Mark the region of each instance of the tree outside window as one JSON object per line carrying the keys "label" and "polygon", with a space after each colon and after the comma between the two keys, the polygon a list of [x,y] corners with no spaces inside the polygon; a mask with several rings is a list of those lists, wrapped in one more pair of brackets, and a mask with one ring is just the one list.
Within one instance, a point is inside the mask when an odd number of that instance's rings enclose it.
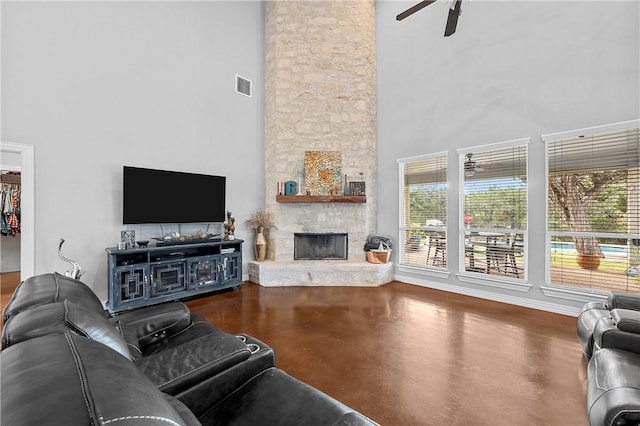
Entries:
{"label": "tree outside window", "polygon": [[639,251],[640,233],[638,170],[640,163],[640,151],[638,121],[604,127],[553,135],[543,136],[547,148],[548,188],[548,231],[549,270],[547,275],[549,284],[602,290],[615,290],[638,291],[640,276],[640,255]]}

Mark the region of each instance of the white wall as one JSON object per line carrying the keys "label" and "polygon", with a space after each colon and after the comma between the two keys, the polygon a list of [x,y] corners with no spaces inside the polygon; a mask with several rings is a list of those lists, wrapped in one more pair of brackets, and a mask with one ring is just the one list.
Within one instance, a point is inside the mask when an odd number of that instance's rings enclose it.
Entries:
{"label": "white wall", "polygon": [[[445,279],[406,274],[398,278],[411,282],[504,300],[510,300],[548,308],[556,304],[575,308],[582,303],[545,297],[540,289],[545,280],[544,236],[545,216],[544,147],[539,135],[640,118],[639,55],[639,2],[595,1],[483,1],[463,2],[457,32],[451,37],[442,37],[447,14],[446,2],[437,2],[403,21],[396,21],[395,16],[416,2],[377,2],[378,124],[379,199],[377,232],[398,235],[398,175],[396,159],[446,150],[450,155],[448,175],[451,195],[449,199],[449,229],[452,235],[457,234],[458,172],[456,149],[528,137],[532,137],[530,147],[529,281],[534,287],[527,295],[459,282],[454,274]],[[454,273],[457,264],[457,241],[452,237],[449,247],[449,262]]]}
{"label": "white wall", "polygon": [[[116,245],[122,229],[121,208],[122,165],[130,165],[228,176],[226,205],[236,216],[237,238],[252,238],[242,224],[248,215],[263,204],[262,80],[263,70],[263,5],[258,2],[228,2],[2,2],[2,140],[33,145],[35,158],[35,233],[36,237],[35,272],[65,271],[69,265],[59,260],[56,251],[60,236],[66,238],[65,255],[80,262],[87,271],[84,279],[102,299],[106,299],[106,248]],[[254,81],[254,98],[237,95],[234,90],[236,73]],[[167,194],[167,205],[179,208],[178,194]],[[248,243],[245,247],[245,262],[253,257]]]}

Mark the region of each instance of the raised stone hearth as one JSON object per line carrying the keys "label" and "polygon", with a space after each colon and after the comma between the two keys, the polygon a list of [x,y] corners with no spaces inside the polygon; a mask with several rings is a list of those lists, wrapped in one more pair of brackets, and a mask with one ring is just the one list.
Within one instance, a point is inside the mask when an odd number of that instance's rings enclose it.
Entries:
{"label": "raised stone hearth", "polygon": [[393,281],[393,263],[375,264],[364,261],[356,262],[334,261],[329,260],[315,261],[307,261],[276,262],[272,261],[258,262],[249,262],[249,280],[266,287],[285,286],[348,286],[375,287]]}

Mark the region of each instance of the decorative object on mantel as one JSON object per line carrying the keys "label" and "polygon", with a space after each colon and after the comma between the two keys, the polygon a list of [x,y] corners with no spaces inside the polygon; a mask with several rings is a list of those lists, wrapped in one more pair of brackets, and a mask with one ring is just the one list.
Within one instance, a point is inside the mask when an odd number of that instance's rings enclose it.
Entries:
{"label": "decorative object on mantel", "polygon": [[366,184],[364,181],[363,172],[359,172],[360,180],[361,181],[353,181],[349,182],[349,195],[364,196],[366,193]]}
{"label": "decorative object on mantel", "polygon": [[341,155],[340,151],[305,151],[305,190],[307,195],[317,196],[318,195],[338,195],[342,193]]}
{"label": "decorative object on mantel", "polygon": [[287,181],[285,184],[285,195],[297,195],[298,192],[297,183],[296,181]]}
{"label": "decorative object on mantel", "polygon": [[278,195],[276,197],[276,202],[281,203],[366,203],[366,196],[355,196],[351,195],[347,196],[339,195],[312,196],[308,195],[296,195],[294,196]]}
{"label": "decorative object on mantel", "polygon": [[271,213],[265,211],[261,209],[259,209],[251,215],[245,222],[246,227],[256,230],[256,235],[254,247],[255,261],[262,262],[266,260],[268,233],[271,228],[275,228],[274,222]]}
{"label": "decorative object on mantel", "polygon": [[297,172],[297,176],[298,180],[297,185],[297,189],[298,191],[296,195],[303,195],[302,190],[302,180],[304,173],[304,169],[298,169]]}
{"label": "decorative object on mantel", "polygon": [[224,225],[225,232],[224,233],[224,238],[222,238],[226,241],[230,241],[235,240],[235,234],[234,236],[235,228],[235,219],[232,215],[231,211],[227,211],[227,221]]}

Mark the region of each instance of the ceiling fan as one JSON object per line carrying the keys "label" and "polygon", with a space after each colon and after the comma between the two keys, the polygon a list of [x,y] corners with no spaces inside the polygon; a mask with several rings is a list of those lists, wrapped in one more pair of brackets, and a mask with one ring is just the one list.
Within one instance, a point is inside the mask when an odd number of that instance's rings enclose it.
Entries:
{"label": "ceiling fan", "polygon": [[[458,18],[461,13],[461,0],[448,0],[449,4],[449,10],[444,35],[446,37],[452,35],[456,30]],[[437,0],[425,0],[420,2],[396,16],[396,20],[400,21],[408,17],[436,1]]]}
{"label": "ceiling fan", "polygon": [[480,171],[484,171],[484,168],[478,166],[476,162],[472,160],[473,153],[467,153],[466,156],[467,160],[464,163],[464,168],[465,176],[470,177],[474,176],[476,172]]}

